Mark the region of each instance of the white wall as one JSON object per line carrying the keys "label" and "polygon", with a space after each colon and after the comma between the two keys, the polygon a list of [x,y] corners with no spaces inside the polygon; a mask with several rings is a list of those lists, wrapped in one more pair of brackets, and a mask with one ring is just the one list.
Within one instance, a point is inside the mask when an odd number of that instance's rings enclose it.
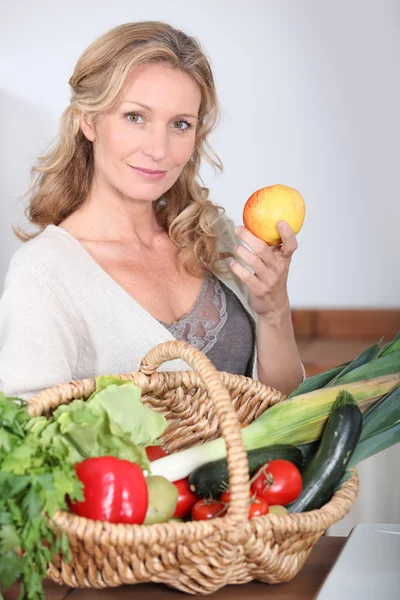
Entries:
{"label": "white wall", "polygon": [[144,4],[127,0],[70,0],[61,4],[50,0],[3,2],[0,21],[0,291],[10,257],[18,246],[10,225],[22,220],[23,206],[15,200],[27,189],[30,165],[56,133],[58,119],[69,98],[68,80],[78,56],[95,37],[123,22],[146,19],[164,19],[200,38],[212,61],[223,109],[223,120],[212,141],[226,167],[223,176],[215,177],[207,165],[203,170],[205,180],[213,196],[239,224],[245,200],[255,189],[278,182],[297,187],[306,200],[307,212],[290,278],[290,294],[293,307],[398,306],[400,301],[399,250],[398,233],[400,210],[398,178],[400,126],[400,60],[399,7],[397,0],[204,0],[197,2],[186,0],[147,0]]}

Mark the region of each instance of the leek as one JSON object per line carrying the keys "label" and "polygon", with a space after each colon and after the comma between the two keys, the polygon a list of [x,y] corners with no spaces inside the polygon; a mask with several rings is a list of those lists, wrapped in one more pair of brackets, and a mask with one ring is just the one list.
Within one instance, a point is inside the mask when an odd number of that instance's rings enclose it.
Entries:
{"label": "leek", "polygon": [[[295,445],[311,444],[307,447],[310,454],[313,450],[311,443],[319,439],[338,393],[344,390],[353,395],[362,411],[369,409],[366,421],[366,432],[375,433],[385,428],[386,438],[375,438],[378,443],[396,444],[397,436],[392,432],[388,432],[390,424],[395,425],[398,415],[397,403],[400,381],[400,331],[392,341],[380,348],[381,341],[368,348],[352,361],[343,364],[305,380],[286,400],[271,407],[241,432],[244,446],[247,451],[275,444],[285,443]],[[194,469],[208,462],[226,457],[225,440],[222,437],[160,459],[151,463],[152,474],[164,476],[172,482],[188,476]],[[377,409],[373,411],[369,408],[378,403]]]}
{"label": "leek", "polygon": [[400,442],[400,421],[395,423],[395,424],[380,430],[378,433],[362,440],[358,443],[351,459],[349,463],[348,468],[355,466],[359,463],[375,454],[384,450],[395,444]]}
{"label": "leek", "polygon": [[[297,396],[289,400],[276,404],[265,412],[241,432],[244,446],[247,451],[278,443],[285,443],[297,445],[311,442],[320,438],[324,426],[339,392],[345,390],[353,395],[361,410],[365,410],[372,404],[400,385],[400,364],[398,364],[397,373],[391,373],[370,379],[328,387]],[[175,481],[186,477],[196,468],[211,461],[226,457],[226,448],[224,438],[216,439],[162,458],[151,463],[151,475],[162,475],[170,481]],[[385,365],[390,371],[392,365]]]}
{"label": "leek", "polygon": [[347,481],[351,476],[349,469],[355,466],[361,462],[374,455],[385,450],[390,447],[400,442],[400,420],[393,425],[381,430],[376,434],[368,438],[362,439],[357,445],[348,465],[347,470],[338,484],[335,489],[335,491],[339,489],[345,481]]}

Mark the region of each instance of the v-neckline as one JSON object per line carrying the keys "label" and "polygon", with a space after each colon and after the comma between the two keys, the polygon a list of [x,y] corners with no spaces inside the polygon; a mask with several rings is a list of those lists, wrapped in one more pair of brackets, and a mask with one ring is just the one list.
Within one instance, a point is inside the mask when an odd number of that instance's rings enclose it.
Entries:
{"label": "v-neckline", "polygon": [[[60,233],[71,241],[85,257],[86,261],[92,265],[101,275],[106,280],[110,283],[118,293],[125,297],[128,302],[132,303],[135,308],[139,310],[149,319],[160,327],[169,334],[171,340],[175,338],[164,325],[170,325],[170,324],[157,319],[154,315],[142,305],[101,266],[93,257],[79,240],[65,229],[52,224],[49,224],[46,228]],[[186,314],[171,325],[172,325],[178,322],[192,312],[203,290],[208,273],[206,273],[199,292],[196,297],[192,306]]]}
{"label": "v-neckline", "polygon": [[199,303],[204,295],[208,285],[209,275],[207,271],[203,278],[201,286],[199,291],[191,307],[183,316],[176,320],[171,323],[162,320],[158,320],[163,326],[168,327],[173,327],[179,324],[188,319],[191,315],[196,309]]}

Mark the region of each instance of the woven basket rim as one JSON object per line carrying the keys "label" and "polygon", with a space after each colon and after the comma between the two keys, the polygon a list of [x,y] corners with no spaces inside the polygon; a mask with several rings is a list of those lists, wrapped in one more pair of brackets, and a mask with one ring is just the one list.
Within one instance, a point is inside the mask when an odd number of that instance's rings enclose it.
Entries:
{"label": "woven basket rim", "polygon": [[[31,398],[28,403],[28,410],[31,416],[46,416],[61,405],[66,404],[78,399],[87,400],[95,390],[96,382],[96,376],[79,380],[73,380],[47,388]],[[164,379],[164,385],[170,389],[174,387],[167,385],[171,377],[181,378],[183,384],[190,384],[191,388],[202,385],[201,378],[194,370],[178,371],[160,371],[151,375],[144,375],[139,369],[128,373],[108,374],[107,376],[129,381],[138,384],[144,394],[151,393],[154,388],[160,385],[159,379]],[[224,385],[232,389],[237,388],[238,385],[252,389],[256,392],[263,390],[274,394],[272,404],[285,400],[286,396],[281,392],[247,376],[234,374],[224,371],[217,371]],[[60,393],[61,401],[56,406],[51,407],[50,397]]]}

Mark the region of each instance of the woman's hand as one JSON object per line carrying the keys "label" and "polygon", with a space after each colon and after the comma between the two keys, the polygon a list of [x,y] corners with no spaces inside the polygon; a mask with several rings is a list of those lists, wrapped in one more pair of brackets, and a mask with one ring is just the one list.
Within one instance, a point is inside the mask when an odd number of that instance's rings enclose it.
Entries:
{"label": "woman's hand", "polygon": [[292,256],[298,245],[294,232],[287,223],[281,221],[276,225],[282,240],[282,244],[278,246],[269,246],[241,225],[235,229],[236,236],[249,246],[253,252],[239,244],[235,249],[235,253],[252,269],[253,273],[233,259],[230,264],[232,272],[247,285],[250,293],[250,303],[260,319],[274,320],[290,310],[287,289],[288,274]]}

